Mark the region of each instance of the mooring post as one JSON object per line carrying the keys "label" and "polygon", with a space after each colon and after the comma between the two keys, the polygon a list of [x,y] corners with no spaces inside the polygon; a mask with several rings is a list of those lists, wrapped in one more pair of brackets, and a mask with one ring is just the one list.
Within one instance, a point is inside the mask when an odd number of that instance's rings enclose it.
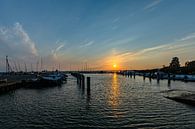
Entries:
{"label": "mooring post", "polygon": [[79,74],[79,83],[81,87],[82,85],[81,82],[82,84],[81,78],[81,74]]}
{"label": "mooring post", "polygon": [[172,79],[173,77],[173,81],[175,81],[175,79],[176,75],[174,73]]}
{"label": "mooring post", "polygon": [[170,86],[171,82],[170,73],[168,73],[168,86]]}
{"label": "mooring post", "polygon": [[149,76],[150,79],[152,77],[152,73],[150,71]]}
{"label": "mooring post", "polygon": [[150,84],[152,80],[151,81],[151,76],[149,79]]}
{"label": "mooring post", "polygon": [[82,75],[82,86],[84,89],[85,85],[85,77],[86,76]]}
{"label": "mooring post", "polygon": [[79,84],[79,80],[77,75],[76,77],[77,81],[77,84]]}
{"label": "mooring post", "polygon": [[90,94],[90,77],[87,77],[87,93]]}
{"label": "mooring post", "polygon": [[159,83],[160,79],[160,75],[158,71],[157,73],[157,83]]}
{"label": "mooring post", "polygon": [[132,72],[130,72],[130,76],[132,79]]}
{"label": "mooring post", "polygon": [[143,80],[145,80],[145,72],[143,75]]}

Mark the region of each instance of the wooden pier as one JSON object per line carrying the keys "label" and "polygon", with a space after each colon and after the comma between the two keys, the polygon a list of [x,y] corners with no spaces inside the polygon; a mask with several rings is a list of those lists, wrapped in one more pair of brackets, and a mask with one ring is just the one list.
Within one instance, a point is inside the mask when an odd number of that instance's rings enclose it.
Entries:
{"label": "wooden pier", "polygon": [[30,82],[31,79],[35,78],[35,75],[5,75],[1,77],[0,86],[0,93],[4,93],[10,91],[23,87]]}
{"label": "wooden pier", "polygon": [[11,81],[13,82],[9,82],[1,83],[0,86],[0,93],[3,93],[13,90],[20,88],[23,86],[24,82],[20,81]]}

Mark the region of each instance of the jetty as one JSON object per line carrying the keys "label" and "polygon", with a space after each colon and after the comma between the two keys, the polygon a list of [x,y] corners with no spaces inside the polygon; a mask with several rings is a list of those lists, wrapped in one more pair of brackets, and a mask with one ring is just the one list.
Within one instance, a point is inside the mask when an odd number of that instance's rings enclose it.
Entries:
{"label": "jetty", "polygon": [[21,87],[22,85],[23,84],[19,81],[13,81],[15,82],[11,82],[1,83],[0,86],[0,93],[2,93],[16,89]]}
{"label": "jetty", "polygon": [[47,72],[41,73],[42,72],[38,73],[20,73],[4,74],[0,76],[0,93],[2,93],[13,90],[23,87],[30,88],[44,87],[60,85],[64,83],[66,81],[67,75],[65,73],[61,72],[56,73],[54,72]]}
{"label": "jetty", "polygon": [[146,77],[147,78],[152,79],[157,79],[158,81],[161,80],[168,79],[166,80],[171,80],[175,81],[175,80],[187,82],[195,82],[195,75],[193,74],[194,75],[188,74],[179,74],[167,73],[157,70],[126,70],[122,71],[119,71],[115,73],[125,76],[132,77],[132,75],[135,79],[135,76],[143,76],[144,81]]}

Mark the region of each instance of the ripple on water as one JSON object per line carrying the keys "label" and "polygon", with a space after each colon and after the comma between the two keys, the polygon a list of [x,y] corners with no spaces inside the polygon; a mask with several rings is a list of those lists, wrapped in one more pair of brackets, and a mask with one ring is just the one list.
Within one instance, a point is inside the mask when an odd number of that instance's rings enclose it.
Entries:
{"label": "ripple on water", "polygon": [[[134,79],[112,74],[97,74],[93,75],[86,75],[91,77],[91,93],[89,95],[78,86],[75,78],[69,76],[67,83],[60,87],[47,88],[43,89],[20,89],[0,96],[0,128],[5,129],[9,128],[22,129],[28,128],[30,129],[39,128],[43,129],[62,128],[145,128],[187,128],[195,128],[195,111],[194,107],[187,106],[183,104],[164,98],[160,92],[163,90],[168,89],[166,81],[162,81],[158,84],[153,79],[152,82],[143,81],[143,78],[137,77]],[[177,84],[179,88],[188,86],[188,84],[174,82],[172,86],[172,87],[178,87],[174,85]],[[190,90],[194,89],[189,82]]]}

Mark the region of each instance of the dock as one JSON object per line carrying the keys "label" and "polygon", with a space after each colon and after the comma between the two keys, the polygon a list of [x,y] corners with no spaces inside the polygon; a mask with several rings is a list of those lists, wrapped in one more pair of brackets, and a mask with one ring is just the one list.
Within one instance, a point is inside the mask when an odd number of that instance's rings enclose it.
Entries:
{"label": "dock", "polygon": [[5,74],[2,76],[0,76],[0,93],[2,93],[13,90],[23,87],[28,88],[34,88],[43,87],[54,86],[58,85],[58,86],[66,82],[67,75],[66,74],[62,72],[60,73],[47,72],[41,73],[41,72],[39,73],[27,73],[21,74],[17,73],[13,74]]}
{"label": "dock", "polygon": [[23,87],[28,82],[32,79],[36,77],[35,75],[3,75],[5,76],[1,76],[0,87],[0,93],[2,93],[17,89]]}
{"label": "dock", "polygon": [[2,83],[0,85],[0,93],[2,93],[17,89],[23,86],[21,81],[14,81],[10,82]]}

